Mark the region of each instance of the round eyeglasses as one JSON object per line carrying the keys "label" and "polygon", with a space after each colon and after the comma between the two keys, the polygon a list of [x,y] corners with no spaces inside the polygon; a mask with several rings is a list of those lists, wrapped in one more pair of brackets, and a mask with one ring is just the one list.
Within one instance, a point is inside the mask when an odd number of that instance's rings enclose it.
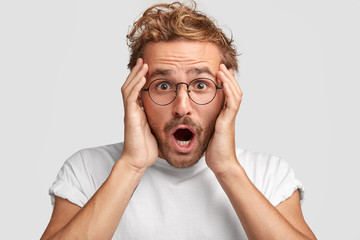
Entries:
{"label": "round eyeglasses", "polygon": [[199,105],[205,105],[211,102],[215,97],[218,89],[222,89],[223,85],[217,86],[214,81],[208,78],[197,78],[193,80],[189,83],[181,82],[176,84],[172,81],[164,78],[160,78],[151,82],[148,88],[141,89],[144,91],[147,91],[151,100],[158,105],[164,106],[168,105],[174,101],[177,95],[178,91],[178,87],[181,83],[187,86],[187,92],[190,99],[195,103]]}

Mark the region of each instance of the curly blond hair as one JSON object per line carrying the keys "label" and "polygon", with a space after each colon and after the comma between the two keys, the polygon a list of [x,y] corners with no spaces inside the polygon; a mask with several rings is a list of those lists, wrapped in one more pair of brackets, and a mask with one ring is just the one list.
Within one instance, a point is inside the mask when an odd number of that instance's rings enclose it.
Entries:
{"label": "curly blond hair", "polygon": [[196,10],[196,1],[190,1],[191,6],[186,6],[184,3],[176,2],[169,4],[156,4],[146,10],[138,20],[134,22],[133,26],[130,32],[127,36],[127,43],[130,49],[130,59],[127,68],[132,69],[135,65],[138,58],[143,56],[144,49],[147,43],[174,40],[179,38],[183,38],[191,40],[201,41],[214,43],[219,49],[221,53],[222,61],[226,67],[238,71],[237,55],[235,46],[233,44],[233,39],[226,36],[220,28],[215,25],[214,20],[211,19],[204,14]]}

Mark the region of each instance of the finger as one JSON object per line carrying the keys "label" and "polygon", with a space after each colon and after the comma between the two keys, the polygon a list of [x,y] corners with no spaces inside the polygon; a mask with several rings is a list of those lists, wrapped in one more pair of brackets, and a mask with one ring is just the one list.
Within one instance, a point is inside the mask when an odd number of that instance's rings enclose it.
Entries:
{"label": "finger", "polygon": [[237,93],[237,94],[242,96],[242,91],[234,75],[234,74],[231,69],[227,69],[225,65],[223,64],[221,64],[220,69],[220,71],[224,72],[225,76],[230,80],[231,88],[236,89]]}
{"label": "finger", "polygon": [[223,88],[225,96],[225,109],[229,109],[233,111],[237,112],[239,107],[239,103],[241,100],[241,98],[237,92],[237,91],[233,86],[233,85],[229,79],[225,74],[224,72],[220,71],[218,72],[218,76],[219,80],[223,83]]}
{"label": "finger", "polygon": [[134,67],[131,71],[124,83],[123,86],[123,88],[126,88],[131,81],[137,74],[141,69],[143,64],[143,60],[142,58],[138,58],[135,66]]}
{"label": "finger", "polygon": [[227,67],[223,64],[220,65],[220,70],[224,72],[226,76],[230,79],[232,87],[234,87],[238,92],[238,94],[242,95],[242,91],[234,75],[234,74],[231,69],[227,69]]}
{"label": "finger", "polygon": [[234,85],[234,82],[232,81],[230,76],[225,72],[221,70],[218,73],[218,77],[223,84],[227,85],[227,91],[231,91],[227,93],[231,94],[229,93],[231,92],[232,97],[237,94],[237,90]]}
{"label": "finger", "polygon": [[233,82],[236,89],[238,90],[239,94],[243,95],[242,94],[242,89],[240,87],[239,82],[238,82],[232,69],[228,69],[228,70],[231,75],[232,82]]}
{"label": "finger", "polygon": [[141,79],[141,78],[145,76],[148,70],[148,66],[147,64],[143,64],[142,67],[134,77],[133,75],[133,77],[126,87],[122,88],[123,97],[126,98],[130,93],[134,87]]}
{"label": "finger", "polygon": [[134,106],[134,104],[139,106],[140,107],[138,100],[139,94],[146,82],[146,78],[144,76],[140,78],[138,82],[134,85],[129,94],[124,102],[125,104],[126,102],[126,106]]}
{"label": "finger", "polygon": [[240,104],[242,99],[243,93],[233,73],[225,67],[226,66],[222,64],[220,67],[220,71],[218,71],[224,74],[222,82],[223,81],[228,82],[230,86],[230,89],[233,91],[234,95],[234,100],[235,98],[239,105]]}
{"label": "finger", "polygon": [[143,63],[141,68],[129,83],[126,88],[127,89],[131,90],[133,87],[140,79],[141,78],[145,76],[148,70],[148,65],[145,63]]}

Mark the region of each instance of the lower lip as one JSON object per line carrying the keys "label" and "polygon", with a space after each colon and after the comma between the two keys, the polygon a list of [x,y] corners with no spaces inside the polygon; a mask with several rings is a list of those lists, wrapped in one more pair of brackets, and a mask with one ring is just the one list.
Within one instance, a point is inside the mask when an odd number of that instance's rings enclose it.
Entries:
{"label": "lower lip", "polygon": [[179,144],[174,136],[172,134],[172,140],[175,147],[177,151],[178,151],[182,153],[188,153],[192,151],[195,143],[196,136],[194,134],[193,137],[188,145],[179,145]]}

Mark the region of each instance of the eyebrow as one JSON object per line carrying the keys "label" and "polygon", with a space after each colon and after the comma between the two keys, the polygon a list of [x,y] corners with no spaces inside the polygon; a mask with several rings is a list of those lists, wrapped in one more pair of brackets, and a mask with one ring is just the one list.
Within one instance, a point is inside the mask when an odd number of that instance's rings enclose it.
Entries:
{"label": "eyebrow", "polygon": [[174,74],[174,71],[170,69],[156,69],[150,74],[149,78],[151,79],[155,77],[156,76],[161,76],[165,77],[171,75],[173,72]]}
{"label": "eyebrow", "polygon": [[210,70],[208,67],[204,66],[205,67],[196,68],[192,68],[190,69],[185,73],[189,74],[189,73],[197,75],[199,75],[203,73],[207,73],[208,74],[213,78],[215,78],[215,76]]}
{"label": "eyebrow", "polygon": [[[186,73],[187,75],[192,74],[199,75],[203,73],[209,74],[212,78],[215,78],[215,74],[211,72],[209,68],[205,66],[206,67],[192,68],[186,71]],[[175,71],[171,69],[165,69],[157,68],[159,69],[155,69],[150,75],[149,78],[151,79],[155,77],[155,76],[166,77],[175,73]]]}

